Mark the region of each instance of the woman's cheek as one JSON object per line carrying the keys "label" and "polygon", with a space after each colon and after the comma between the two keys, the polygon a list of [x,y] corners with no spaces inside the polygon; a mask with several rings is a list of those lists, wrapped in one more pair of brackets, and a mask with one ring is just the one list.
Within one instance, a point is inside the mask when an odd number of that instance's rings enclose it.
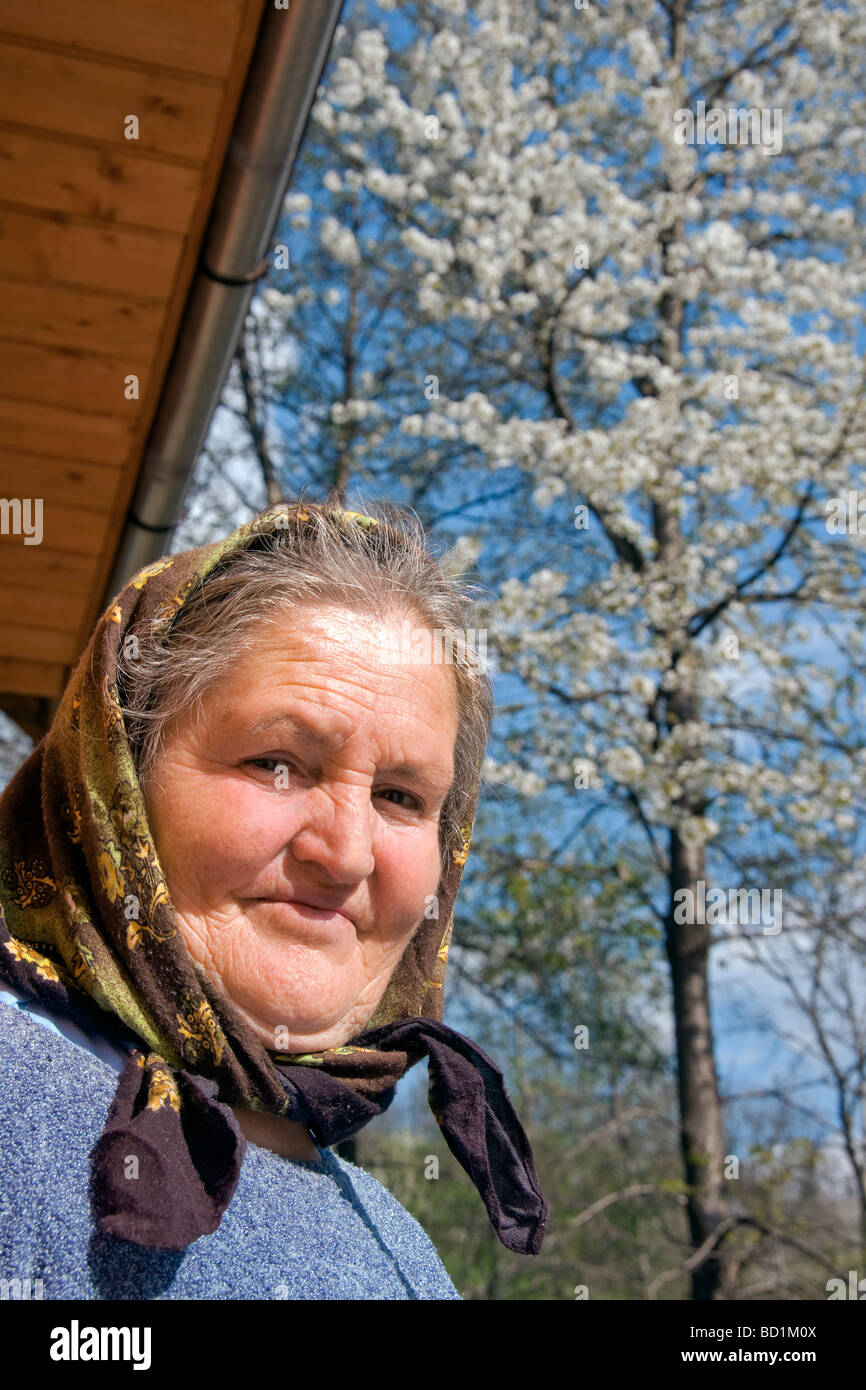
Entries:
{"label": "woman's cheek", "polygon": [[221,782],[210,787],[194,836],[217,874],[233,865],[245,867],[247,878],[251,869],[271,860],[279,854],[292,834],[284,803],[261,787],[251,783]]}
{"label": "woman's cheek", "polygon": [[224,803],[234,830],[256,861],[280,852],[293,837],[302,814],[302,808],[294,797],[290,806],[286,798],[261,785],[249,784],[240,786]]}
{"label": "woman's cheek", "polygon": [[394,901],[402,903],[404,920],[411,919],[414,925],[421,919],[437,890],[440,874],[438,827],[426,824],[418,838],[411,842],[400,839],[391,857],[389,878]]}

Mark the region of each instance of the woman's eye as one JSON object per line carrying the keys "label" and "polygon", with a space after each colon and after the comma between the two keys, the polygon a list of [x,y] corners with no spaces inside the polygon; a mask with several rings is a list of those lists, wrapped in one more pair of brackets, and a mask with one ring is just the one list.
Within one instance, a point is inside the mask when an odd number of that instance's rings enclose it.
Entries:
{"label": "woman's eye", "polygon": [[294,770],[292,766],[287,760],[274,757],[264,757],[247,760],[249,765],[274,774],[281,772],[285,774],[290,771]]}
{"label": "woman's eye", "polygon": [[387,788],[377,793],[379,796],[386,796],[395,795],[401,797],[407,798],[409,805],[419,810],[423,809],[417,798],[410,793],[396,788]]}
{"label": "woman's eye", "polygon": [[[279,777],[284,778],[293,773],[297,773],[298,769],[287,759],[274,756],[248,759],[247,764],[271,775],[275,780]],[[405,807],[422,811],[423,807],[418,798],[411,793],[398,788],[385,788],[374,793],[377,796],[404,798],[401,802],[394,803]]]}

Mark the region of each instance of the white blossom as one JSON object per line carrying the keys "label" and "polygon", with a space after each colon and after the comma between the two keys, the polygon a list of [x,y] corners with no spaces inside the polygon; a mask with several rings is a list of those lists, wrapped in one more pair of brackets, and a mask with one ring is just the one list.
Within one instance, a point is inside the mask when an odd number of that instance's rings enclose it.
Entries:
{"label": "white blossom", "polygon": [[361,258],[359,249],[354,235],[350,229],[342,225],[332,216],[328,216],[323,220],[320,232],[321,241],[324,248],[338,261],[342,264],[351,266],[359,264]]}

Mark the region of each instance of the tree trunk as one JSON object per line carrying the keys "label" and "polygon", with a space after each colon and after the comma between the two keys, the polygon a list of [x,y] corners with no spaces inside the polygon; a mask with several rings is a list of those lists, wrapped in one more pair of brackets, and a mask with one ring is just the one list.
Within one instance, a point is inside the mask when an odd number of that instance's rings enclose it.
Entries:
{"label": "tree trunk", "polygon": [[[675,923],[676,894],[685,888],[697,905],[699,881],[706,881],[704,845],[686,844],[676,823],[670,829],[670,898],[666,923],[666,947],[671,973],[675,1026],[681,1141],[688,1195],[688,1218],[692,1245],[697,1251],[728,1213],[723,1193],[724,1138],[710,1015],[708,977],[710,930],[706,923]],[[658,544],[658,559],[667,571],[672,587],[679,585],[683,540],[679,513],[663,499],[653,503],[653,531]],[[677,292],[666,292],[659,303],[659,357],[674,370],[681,370],[683,342],[683,303]],[[699,703],[693,680],[680,666],[678,684],[665,701],[665,733],[674,725],[699,720]],[[732,1266],[725,1281],[722,1262],[713,1249],[692,1272],[692,1298],[704,1301],[728,1294]],[[684,73],[687,0],[673,0],[668,12],[670,21],[669,53],[680,74]],[[674,279],[670,248],[683,240],[684,222],[679,216],[659,235],[663,272]],[[689,640],[685,631],[672,632],[672,666],[676,670]],[[701,814],[705,808],[693,799],[684,799],[678,808],[684,815]],[[673,415],[680,409],[678,399],[668,403]]]}
{"label": "tree trunk", "polygon": [[259,414],[256,389],[251,372],[244,333],[242,332],[237,347],[236,354],[245,401],[245,416],[258,462],[260,466],[266,489],[267,506],[274,506],[282,500],[282,493],[274,464],[267,446],[264,425],[264,413]]}
{"label": "tree trunk", "polygon": [[[703,846],[686,845],[676,828],[670,833],[670,903],[666,926],[666,946],[671,973],[675,1027],[681,1142],[686,1182],[690,1187],[687,1212],[692,1245],[697,1250],[728,1214],[723,1190],[724,1137],[716,1071],[709,1002],[708,971],[710,928],[707,924],[674,922],[675,893],[682,888],[695,892],[698,881],[705,880],[705,856]],[[692,1272],[692,1298],[707,1301],[730,1291],[725,1286],[722,1263],[712,1251]]]}

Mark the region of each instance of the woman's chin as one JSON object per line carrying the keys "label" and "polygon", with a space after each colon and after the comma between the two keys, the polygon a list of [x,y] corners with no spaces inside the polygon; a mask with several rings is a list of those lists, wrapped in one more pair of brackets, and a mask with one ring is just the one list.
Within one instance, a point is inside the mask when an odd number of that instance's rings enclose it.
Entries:
{"label": "woman's chin", "polygon": [[361,1030],[355,1020],[354,997],[345,994],[346,980],[324,982],[318,990],[312,985],[299,994],[296,981],[286,987],[285,993],[279,995],[274,988],[274,981],[262,982],[261,994],[248,988],[230,993],[258,1038],[271,1051],[299,1053],[320,1051],[342,1044]]}

